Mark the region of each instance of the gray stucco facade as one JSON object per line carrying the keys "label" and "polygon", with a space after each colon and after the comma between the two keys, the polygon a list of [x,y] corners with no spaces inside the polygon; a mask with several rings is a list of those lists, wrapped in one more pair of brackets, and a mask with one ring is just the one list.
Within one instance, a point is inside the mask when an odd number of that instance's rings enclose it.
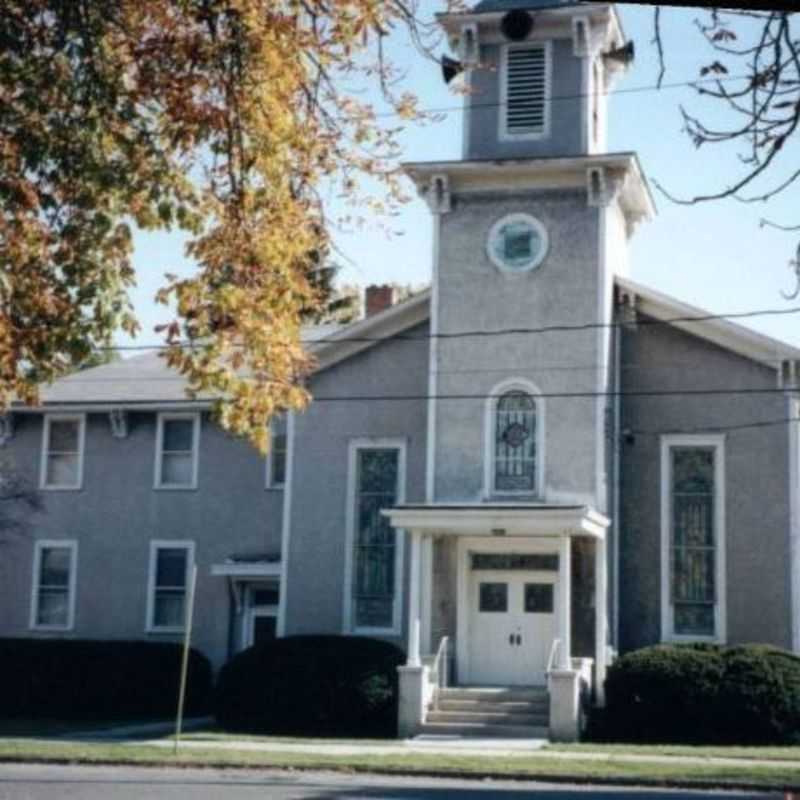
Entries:
{"label": "gray stucco facade", "polygon": [[[194,643],[219,667],[236,648],[239,635],[227,581],[210,573],[211,566],[239,553],[280,554],[283,491],[265,489],[265,461],[252,446],[230,437],[202,413],[197,490],[155,489],[156,412],[129,413],[127,438],[112,438],[108,413],[88,413],[86,425],[83,484],[80,490],[40,490],[41,510],[27,515],[26,527],[4,538],[0,568],[3,613],[0,628],[0,636],[67,636],[78,638],[180,640],[180,635],[146,632],[147,603],[151,541],[160,540],[193,542],[198,574]],[[34,543],[38,540],[75,540],[78,547],[74,627],[66,632],[43,632],[29,629],[32,592]],[[38,487],[42,453],[43,419],[39,413],[15,414],[13,440],[5,447],[3,461],[33,488]]]}
{"label": "gray stucco facade", "polygon": [[[622,333],[622,391],[643,396],[627,397],[622,404],[620,582],[620,648],[627,651],[661,640],[661,521],[662,477],[660,451],[662,439],[674,431],[723,432],[725,447],[725,603],[728,611],[727,638],[728,643],[765,642],[792,649],[792,621],[790,492],[798,490],[790,484],[788,467],[791,425],[757,425],[787,418],[787,396],[776,392],[776,371],[673,328],[647,324]],[[701,390],[735,391],[730,394],[686,396],[679,392]],[[646,397],[645,392],[678,393]],[[766,393],[737,394],[736,389]]]}

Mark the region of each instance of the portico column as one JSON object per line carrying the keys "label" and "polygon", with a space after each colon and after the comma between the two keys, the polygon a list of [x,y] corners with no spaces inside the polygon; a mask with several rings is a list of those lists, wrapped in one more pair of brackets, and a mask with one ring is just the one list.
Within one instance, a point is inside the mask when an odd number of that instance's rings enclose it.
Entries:
{"label": "portico column", "polygon": [[595,542],[595,598],[596,628],[595,661],[596,697],[598,705],[604,705],[604,685],[606,674],[607,642],[607,607],[608,603],[607,590],[607,556],[605,539],[597,538]]}
{"label": "portico column", "polygon": [[421,665],[420,650],[420,635],[421,631],[420,608],[421,572],[421,532],[413,529],[410,533],[410,567],[408,633],[407,666],[416,667]]}
{"label": "portico column", "polygon": [[571,541],[569,535],[563,534],[559,542],[559,578],[558,582],[559,604],[559,636],[560,644],[558,652],[558,670],[568,670],[572,669],[571,656]]}

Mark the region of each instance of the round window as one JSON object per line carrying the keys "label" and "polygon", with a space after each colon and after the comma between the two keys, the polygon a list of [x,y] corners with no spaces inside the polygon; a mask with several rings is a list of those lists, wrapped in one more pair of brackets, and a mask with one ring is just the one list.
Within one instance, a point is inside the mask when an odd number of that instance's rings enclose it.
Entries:
{"label": "round window", "polygon": [[532,216],[525,214],[512,214],[501,219],[494,224],[490,232],[487,247],[489,258],[499,269],[510,272],[525,272],[538,267],[543,261],[548,249],[548,238],[546,230],[542,224]]}

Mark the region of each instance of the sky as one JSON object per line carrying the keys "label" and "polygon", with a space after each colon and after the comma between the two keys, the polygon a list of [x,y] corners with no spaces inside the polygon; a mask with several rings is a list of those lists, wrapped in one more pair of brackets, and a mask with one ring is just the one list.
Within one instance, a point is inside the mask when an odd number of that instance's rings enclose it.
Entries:
{"label": "sky", "polygon": [[[631,278],[714,313],[800,308],[800,300],[786,300],[781,293],[794,290],[796,282],[790,266],[800,242],[800,233],[791,234],[759,226],[764,216],[781,224],[800,223],[800,190],[793,186],[768,203],[744,204],[732,199],[692,206],[674,204],[654,188],[659,213],[654,221],[641,225],[631,243]],[[713,102],[686,86],[669,88],[696,78],[700,67],[713,59],[694,22],[704,14],[700,10],[664,8],[662,23],[668,69],[663,90],[655,90],[659,69],[653,38],[653,8],[618,4],[626,35],[636,43],[637,60],[626,76],[615,85],[609,108],[609,151],[637,151],[648,179],[663,185],[671,194],[686,198],[726,188],[742,171],[736,149],[726,145],[707,145],[697,150],[685,134],[679,108],[683,105],[715,124],[727,121]],[[391,223],[392,237],[379,223],[356,233],[336,233],[342,283],[370,284],[388,282],[417,285],[431,280],[432,229],[429,211],[421,199],[413,199]],[[423,58],[403,36],[395,35],[390,42],[389,54],[396,64],[407,71],[406,82],[424,109],[448,109],[440,123],[410,127],[402,136],[404,162],[461,158],[462,99],[444,85],[437,65]],[[152,301],[166,271],[189,275],[193,267],[183,254],[184,238],[175,232],[136,235],[134,261],[140,282],[132,297],[143,328],[133,345],[159,343],[152,326],[168,317],[168,311]],[[746,322],[755,329],[800,346],[800,313],[778,317],[758,317]],[[800,141],[785,149],[773,173],[775,180],[786,177],[797,167]],[[442,9],[437,0],[422,0],[431,13]],[[126,337],[119,336],[119,344],[132,344]]]}

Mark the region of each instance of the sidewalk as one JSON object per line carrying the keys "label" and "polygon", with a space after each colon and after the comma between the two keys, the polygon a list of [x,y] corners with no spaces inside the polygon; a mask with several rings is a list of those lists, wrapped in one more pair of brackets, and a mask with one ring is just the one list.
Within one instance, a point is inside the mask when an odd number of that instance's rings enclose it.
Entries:
{"label": "sidewalk", "polygon": [[[419,737],[415,739],[380,745],[371,744],[365,745],[325,743],[264,742],[204,739],[194,738],[181,741],[180,748],[214,750],[212,749],[331,756],[352,756],[363,755],[386,756],[406,755],[411,753],[451,755],[484,754],[489,758],[496,756],[553,760],[621,763],[653,763],[694,766],[745,766],[800,770],[800,761],[755,759],[747,758],[612,753],[587,751],[569,752],[546,749],[547,741],[539,739],[524,740],[516,739],[503,740],[474,738],[452,739],[441,737]],[[173,741],[163,739],[131,742],[130,745],[173,748]]]}

